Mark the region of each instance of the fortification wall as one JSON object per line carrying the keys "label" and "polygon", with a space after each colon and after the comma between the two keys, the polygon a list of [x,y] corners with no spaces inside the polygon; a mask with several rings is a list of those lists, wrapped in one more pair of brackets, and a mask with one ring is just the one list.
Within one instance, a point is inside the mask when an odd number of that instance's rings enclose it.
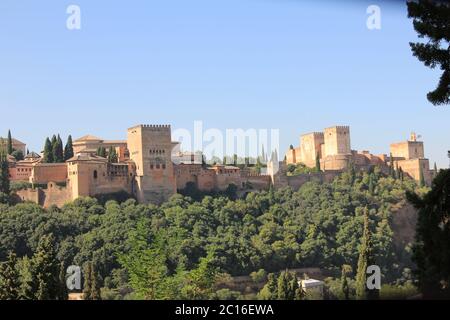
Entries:
{"label": "fortification wall", "polygon": [[235,184],[239,187],[246,188],[250,185],[252,190],[268,190],[270,186],[271,182],[271,177],[268,175],[247,175],[243,177],[241,177],[241,186]]}
{"label": "fortification wall", "polygon": [[33,166],[33,168],[30,182],[37,184],[46,184],[52,181],[53,182],[61,183],[66,182],[67,176],[67,163],[40,163]]}
{"label": "fortification wall", "polygon": [[26,201],[30,201],[38,204],[45,208],[55,205],[61,207],[68,202],[72,200],[70,189],[63,187],[58,186],[53,182],[49,182],[46,189],[39,188],[31,189],[20,190],[16,192],[17,197],[23,202]]}

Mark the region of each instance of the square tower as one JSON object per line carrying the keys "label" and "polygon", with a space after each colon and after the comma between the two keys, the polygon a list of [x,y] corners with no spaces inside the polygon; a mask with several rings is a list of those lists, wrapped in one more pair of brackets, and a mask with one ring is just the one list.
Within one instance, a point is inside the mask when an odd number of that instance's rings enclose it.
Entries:
{"label": "square tower", "polygon": [[170,125],[139,125],[128,129],[128,147],[131,160],[136,164],[136,175],[134,187],[134,191],[140,203],[149,203],[160,204],[169,199],[169,197],[176,193],[176,180],[171,156],[174,145],[171,140],[171,129]]}
{"label": "square tower", "polygon": [[324,142],[324,134],[321,132],[315,132],[307,134],[301,136],[300,149],[301,147],[301,162],[309,167],[314,167],[316,164],[316,157],[322,158],[321,146]]}
{"label": "square tower", "polygon": [[333,126],[335,127],[328,128],[324,130],[325,152],[324,157],[328,156],[341,155],[346,155],[351,154],[350,128],[349,126]]}
{"label": "square tower", "polygon": [[423,141],[417,141],[415,134],[413,133],[410,140],[403,142],[391,144],[390,149],[391,154],[395,158],[402,158],[407,160],[414,159],[421,159],[425,158],[424,145]]}

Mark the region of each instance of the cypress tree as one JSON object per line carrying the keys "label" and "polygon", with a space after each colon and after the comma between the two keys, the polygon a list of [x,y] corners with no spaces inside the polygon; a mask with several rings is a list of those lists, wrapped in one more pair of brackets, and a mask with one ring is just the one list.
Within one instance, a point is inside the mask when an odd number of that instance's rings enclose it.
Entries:
{"label": "cypress tree", "polygon": [[46,163],[53,163],[53,151],[52,144],[49,138],[47,137],[45,142],[44,151],[43,162]]}
{"label": "cypress tree", "polygon": [[394,159],[392,153],[390,153],[390,159],[389,174],[391,177],[395,179],[395,174],[394,163]]}
{"label": "cypress tree", "polygon": [[7,145],[7,152],[9,155],[12,154],[13,150],[13,148],[11,132],[12,131],[8,130]]}
{"label": "cypress tree", "polygon": [[423,170],[422,165],[421,166],[419,162],[419,172],[420,176],[419,181],[419,185],[420,187],[424,187],[426,184]]}
{"label": "cypress tree", "polygon": [[53,162],[56,163],[62,163],[64,160],[63,150],[63,146],[62,141],[58,133],[58,136],[53,138],[52,139],[52,144]]}
{"label": "cypress tree", "polygon": [[438,170],[436,162],[434,162],[434,173],[433,177],[436,177],[438,173]]}
{"label": "cypress tree", "polygon": [[369,193],[372,195],[374,195],[375,191],[375,184],[374,179],[375,181],[374,175],[372,172],[369,177],[369,186],[368,184]]}
{"label": "cypress tree", "polygon": [[401,182],[402,181],[404,181],[404,173],[402,167],[399,168],[399,174]]}
{"label": "cypress tree", "polygon": [[20,300],[20,288],[21,286],[20,277],[17,266],[17,258],[15,253],[10,252],[8,256],[8,260],[0,265],[0,300]]}
{"label": "cypress tree", "polygon": [[2,192],[7,195],[9,195],[10,191],[10,185],[9,170],[9,166],[6,152],[0,150],[0,192]]}
{"label": "cypress tree", "polygon": [[118,155],[115,148],[111,147],[110,150],[110,162],[113,163],[117,163],[118,161]]}
{"label": "cypress tree", "polygon": [[341,282],[341,289],[344,295],[345,300],[349,300],[350,298],[350,289],[347,276],[351,271],[351,267],[347,265],[343,265],[342,267]]}
{"label": "cypress tree", "polygon": [[72,137],[73,136],[69,135],[67,141],[67,142],[64,149],[64,161],[66,161],[74,156],[73,145]]}
{"label": "cypress tree", "polygon": [[394,175],[395,179],[400,179],[399,172],[399,166],[397,161],[396,166],[395,174]]}
{"label": "cypress tree", "polygon": [[362,242],[359,251],[358,267],[357,271],[356,282],[356,293],[357,299],[362,300],[369,299],[371,296],[367,287],[367,268],[373,264],[373,252],[372,245],[370,228],[369,223],[369,213],[367,207],[364,212],[364,228]]}
{"label": "cypress tree", "polygon": [[65,266],[63,262],[62,261],[60,265],[59,282],[59,289],[57,299],[60,300],[68,300],[68,290],[66,282],[67,281],[66,274],[66,270]]}
{"label": "cypress tree", "polygon": [[92,267],[92,263],[90,262],[88,262],[85,267],[84,270],[84,276],[83,295],[83,299],[86,300],[92,300],[91,296],[92,292],[91,286],[92,280],[91,282],[92,270],[91,272]]}
{"label": "cypress tree", "polygon": [[100,289],[98,276],[96,271],[95,264],[93,263],[91,264],[90,273],[91,271],[90,278],[91,284],[90,286],[91,292],[90,296],[91,300],[101,300],[101,294]]}
{"label": "cypress tree", "polygon": [[277,288],[278,296],[278,300],[290,300],[289,284],[289,280],[288,271],[282,271],[278,279]]}
{"label": "cypress tree", "polygon": [[321,168],[320,161],[319,153],[317,153],[316,156],[316,170],[317,172],[321,172]]}

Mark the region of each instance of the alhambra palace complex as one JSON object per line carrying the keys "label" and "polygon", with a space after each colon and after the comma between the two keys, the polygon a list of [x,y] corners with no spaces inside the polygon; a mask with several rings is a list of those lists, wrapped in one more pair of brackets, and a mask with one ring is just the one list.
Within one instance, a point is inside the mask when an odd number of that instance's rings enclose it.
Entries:
{"label": "alhambra palace complex", "polygon": [[[9,160],[11,181],[23,181],[31,183],[35,187],[17,191],[17,198],[23,201],[33,201],[45,207],[53,205],[61,206],[79,197],[125,192],[135,196],[140,203],[151,203],[160,204],[191,182],[201,191],[223,191],[231,184],[237,185],[239,193],[269,189],[271,184],[276,188],[289,186],[296,190],[305,183],[314,179],[321,181],[329,181],[352,164],[359,170],[367,170],[374,166],[379,166],[384,172],[388,172],[391,161],[407,175],[418,181],[422,174],[427,184],[431,182],[433,173],[424,154],[424,145],[413,133],[408,141],[392,144],[390,150],[392,157],[385,155],[373,155],[366,151],[358,152],[351,149],[350,128],[346,126],[336,126],[318,132],[302,135],[299,147],[288,150],[285,161],[279,162],[275,154],[267,165],[266,174],[253,174],[248,170],[226,165],[204,166],[201,161],[195,161],[194,154],[172,152],[178,143],[171,140],[171,127],[166,125],[139,125],[128,129],[128,137],[126,141],[108,141],[89,135],[74,141],[73,146],[75,156],[64,163],[42,163],[42,156],[33,152],[28,154],[23,161],[16,161],[11,156]],[[303,164],[309,167],[316,167],[316,161],[320,161],[322,172],[289,176],[286,169],[289,164]],[[97,155],[98,147],[115,148],[118,155],[118,163],[109,163],[107,159]],[[13,138],[13,148],[25,153],[26,145]]]}

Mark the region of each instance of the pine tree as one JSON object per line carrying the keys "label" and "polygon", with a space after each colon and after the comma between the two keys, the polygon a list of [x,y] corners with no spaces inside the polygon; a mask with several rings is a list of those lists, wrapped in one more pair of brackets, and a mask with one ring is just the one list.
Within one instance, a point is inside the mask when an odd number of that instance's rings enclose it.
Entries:
{"label": "pine tree", "polygon": [[17,266],[17,258],[14,252],[10,252],[8,256],[8,260],[0,265],[0,300],[20,300],[20,285],[21,287],[20,277]]}
{"label": "pine tree", "polygon": [[447,200],[450,198],[450,170],[440,170],[433,182],[433,186],[430,192],[423,196],[420,196],[414,193],[407,193],[408,201],[413,204],[418,211],[418,218],[415,244],[413,248],[413,260],[417,267],[416,275],[418,282],[418,286],[425,299],[450,299],[450,288],[448,285],[450,277],[450,242],[449,231],[450,201]]}
{"label": "pine tree", "polygon": [[8,130],[7,145],[7,153],[10,155],[14,151],[13,148],[11,132],[12,131]]}
{"label": "pine tree", "polygon": [[364,228],[362,242],[359,251],[358,267],[357,271],[356,282],[356,295],[358,300],[363,300],[371,298],[372,294],[373,293],[369,292],[374,290],[368,290],[367,283],[367,268],[373,264],[373,252],[371,236],[370,228],[369,223],[369,213],[367,207],[364,212]]}
{"label": "pine tree", "polygon": [[46,163],[53,163],[53,149],[52,144],[49,138],[47,136],[45,143],[44,149],[43,162]]}
{"label": "pine tree", "polygon": [[57,254],[53,244],[55,240],[52,234],[41,237],[39,241],[37,249],[30,262],[30,275],[31,280],[28,284],[27,298],[35,300],[54,300],[58,298],[58,294],[60,291],[60,282],[59,278],[60,272],[59,262],[57,258]]}
{"label": "pine tree", "polygon": [[72,137],[73,136],[69,135],[67,141],[67,142],[64,149],[64,161],[66,161],[73,157],[74,156],[73,145]]}
{"label": "pine tree", "polygon": [[449,104],[450,100],[450,48],[449,44],[450,40],[450,34],[448,30],[450,30],[450,5],[445,1],[439,1],[420,0],[416,1],[407,1],[408,13],[408,17],[413,19],[413,25],[419,37],[428,39],[428,43],[410,43],[413,54],[416,57],[428,67],[434,69],[438,65],[443,72],[437,87],[434,91],[429,92],[427,95],[428,100],[434,105]]}

